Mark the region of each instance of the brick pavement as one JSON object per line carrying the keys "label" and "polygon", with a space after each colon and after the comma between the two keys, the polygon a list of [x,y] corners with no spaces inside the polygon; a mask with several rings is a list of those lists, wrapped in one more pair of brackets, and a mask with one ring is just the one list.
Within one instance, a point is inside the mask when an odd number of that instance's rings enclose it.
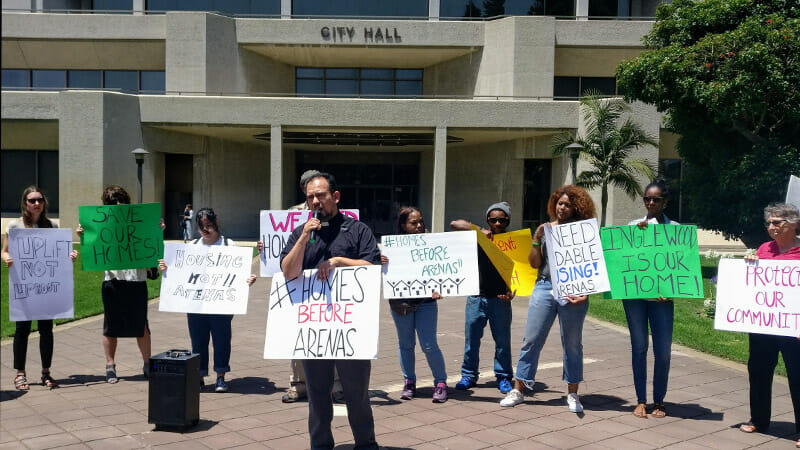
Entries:
{"label": "brick pavement", "polygon": [[[568,413],[565,398],[566,385],[561,381],[561,351],[557,322],[542,354],[535,395],[516,408],[499,408],[500,395],[491,369],[493,346],[488,330],[481,349],[481,378],[478,386],[470,391],[455,391],[463,349],[463,299],[440,300],[439,339],[450,376],[450,400],[442,405],[430,402],[432,378],[421,351],[417,348],[418,397],[411,401],[399,400],[402,382],[397,355],[397,339],[387,303],[381,308],[379,357],[372,365],[371,389],[378,441],[382,446],[423,450],[446,448],[460,449],[625,448],[794,448],[794,429],[792,407],[785,378],[776,378],[773,396],[773,424],[769,434],[743,434],[736,425],[749,418],[745,367],[674,346],[667,403],[669,417],[662,419],[637,419],[631,414],[634,402],[627,330],[589,319],[584,328],[585,382],[580,385],[585,414]],[[109,385],[104,382],[104,360],[101,342],[102,317],[96,317],[56,327],[53,373],[63,387],[50,391],[35,384],[23,395],[13,389],[12,351],[9,340],[0,345],[0,448],[67,448],[116,449],[156,447],[160,449],[236,448],[307,449],[307,403],[283,404],[280,399],[288,386],[289,366],[287,360],[262,360],[269,279],[260,279],[252,288],[248,315],[235,317],[229,393],[217,394],[207,389],[201,393],[200,424],[186,433],[155,431],[147,422],[147,383],[141,374],[141,363],[134,339],[120,339],[117,353],[118,385]],[[154,352],[190,347],[185,315],[159,312],[156,301],[149,306]],[[352,448],[352,436],[342,407],[337,407],[333,431],[339,448]],[[527,298],[515,299],[512,341],[520,344],[527,311]],[[29,348],[28,373],[32,382],[39,379],[38,338],[34,332]]]}

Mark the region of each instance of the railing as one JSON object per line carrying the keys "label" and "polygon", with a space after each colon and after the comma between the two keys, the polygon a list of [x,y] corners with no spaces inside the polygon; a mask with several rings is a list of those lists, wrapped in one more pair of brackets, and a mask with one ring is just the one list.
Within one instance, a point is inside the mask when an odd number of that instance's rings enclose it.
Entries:
{"label": "railing", "polygon": [[[482,22],[496,20],[511,17],[553,17],[558,20],[570,20],[575,21],[598,20],[641,21],[652,21],[656,18],[652,16],[568,16],[558,15],[554,16],[544,15],[499,15],[488,17],[433,17],[440,21],[477,21]],[[162,15],[172,11],[164,10],[104,10],[82,9],[37,9],[33,8],[27,9],[20,8],[18,9],[2,9],[2,13],[40,13],[63,14],[103,14],[146,15]],[[290,19],[325,19],[348,20],[421,20],[428,21],[432,17],[426,16],[364,16],[342,15],[324,15],[292,14]],[[233,18],[245,18],[278,19],[282,18],[282,14],[263,14],[231,13],[204,10],[195,12],[206,12]]]}

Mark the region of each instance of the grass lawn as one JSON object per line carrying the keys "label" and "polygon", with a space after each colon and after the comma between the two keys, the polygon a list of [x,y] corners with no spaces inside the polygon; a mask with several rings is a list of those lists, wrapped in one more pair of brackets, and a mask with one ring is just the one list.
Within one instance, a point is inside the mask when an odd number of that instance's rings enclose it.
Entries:
{"label": "grass lawn", "polygon": [[[692,348],[699,351],[739,362],[746,363],[748,358],[748,334],[744,333],[714,330],[713,319],[704,314],[703,299],[675,299],[673,342]],[[593,317],[627,327],[626,317],[620,300],[604,300],[601,295],[593,295],[590,299],[590,305],[588,313]],[[701,263],[703,267],[704,291],[709,298],[710,285],[709,279],[716,274],[718,259],[701,257]],[[775,373],[786,375],[785,366],[781,357]]]}
{"label": "grass lawn", "polygon": [[[74,265],[74,319],[62,319],[56,320],[56,324],[64,323],[102,313],[103,309],[101,298],[101,287],[103,272],[99,271],[82,271],[81,258],[80,253]],[[9,287],[8,282],[8,269],[0,262],[0,280],[2,299],[0,305],[0,337],[5,338],[13,335],[15,330],[15,324],[8,320]],[[148,298],[154,298],[160,294],[160,278],[156,280],[148,280]],[[80,245],[75,243],[74,248],[80,252]],[[34,322],[32,329],[37,330],[37,323]]]}

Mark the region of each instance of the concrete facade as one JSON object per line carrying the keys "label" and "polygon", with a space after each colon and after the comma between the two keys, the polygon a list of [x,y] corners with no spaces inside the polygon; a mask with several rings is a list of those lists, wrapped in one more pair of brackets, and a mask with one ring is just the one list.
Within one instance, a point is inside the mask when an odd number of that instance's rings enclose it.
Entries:
{"label": "concrete facade", "polygon": [[[378,165],[402,160],[394,152],[418,154],[416,199],[433,231],[444,231],[451,219],[462,217],[481,223],[485,205],[504,199],[513,205],[512,228],[521,227],[526,194],[524,180],[526,160],[551,160],[551,189],[570,181],[570,161],[552,156],[547,145],[552,136],[565,130],[583,130],[577,101],[553,101],[554,77],[613,77],[617,63],[642,51],[641,38],[653,24],[646,20],[607,21],[557,20],[553,17],[521,16],[482,21],[310,19],[237,18],[202,12],[171,12],[161,15],[57,14],[5,11],[2,16],[2,69],[165,70],[165,96],[79,90],[52,92],[2,90],[2,150],[58,150],[61,226],[76,227],[78,205],[97,204],[104,184],[120,183],[135,197],[137,190],[136,167],[130,151],[140,147],[150,152],[144,163],[143,201],[162,202],[165,216],[175,213],[165,206],[171,155],[192,155],[192,202],[196,207],[213,206],[221,216],[227,236],[253,239],[258,233],[258,210],[285,208],[297,202],[297,177],[302,169],[298,154],[325,154],[326,160],[346,166],[357,154]],[[296,96],[296,67],[414,68],[423,70],[421,98],[305,98]],[[431,136],[431,143],[394,147],[375,145],[347,146],[288,142],[292,133],[423,133]],[[634,105],[635,120],[656,137],[667,136],[660,148],[641,148],[637,157],[675,159],[674,138],[663,130],[661,114],[646,105]],[[641,203],[612,191],[607,223],[620,224],[642,214]]]}

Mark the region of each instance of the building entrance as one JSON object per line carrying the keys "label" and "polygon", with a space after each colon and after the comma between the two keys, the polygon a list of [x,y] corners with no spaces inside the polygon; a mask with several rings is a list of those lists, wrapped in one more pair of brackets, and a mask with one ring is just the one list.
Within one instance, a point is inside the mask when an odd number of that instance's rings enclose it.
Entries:
{"label": "building entrance", "polygon": [[[395,233],[396,213],[400,206],[409,205],[418,205],[419,193],[419,166],[420,152],[374,153],[339,152],[335,153],[298,151],[295,180],[306,170],[314,169],[334,174],[341,196],[339,209],[359,209],[360,219],[371,228],[378,239],[383,235]],[[304,197],[298,192],[297,203],[304,201]]]}

